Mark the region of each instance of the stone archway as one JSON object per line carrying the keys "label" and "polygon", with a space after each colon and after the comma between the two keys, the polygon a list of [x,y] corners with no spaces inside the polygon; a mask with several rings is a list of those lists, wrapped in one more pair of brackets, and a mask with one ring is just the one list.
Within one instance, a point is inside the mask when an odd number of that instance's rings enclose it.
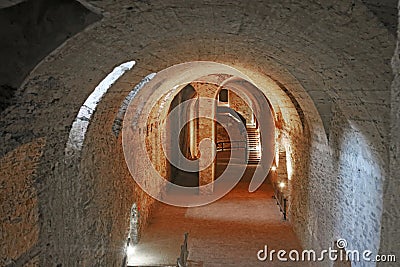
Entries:
{"label": "stone archway", "polygon": [[[152,79],[131,103],[131,107],[138,107],[135,100],[140,100],[142,96],[149,100],[142,107],[128,110],[124,121],[129,126],[126,137],[135,133],[140,136],[141,128],[148,134],[149,122],[149,117],[160,122],[164,121],[168,113],[168,103],[172,101],[172,97],[178,93],[177,89],[183,84],[192,84],[200,99],[217,99],[218,92],[221,84],[231,90],[240,94],[247,91],[247,96],[252,102],[248,105],[253,107],[254,113],[259,119],[263,141],[270,148],[270,152],[262,159],[258,173],[259,177],[257,181],[250,190],[255,190],[260,184],[265,177],[264,173],[270,169],[274,156],[275,130],[273,126],[273,117],[268,101],[262,102],[258,101],[265,98],[264,94],[256,88],[251,82],[246,82],[246,76],[240,72],[228,66],[211,62],[192,62],[174,66],[160,72]],[[142,170],[142,164],[145,164],[147,150],[137,150],[141,145],[138,138],[134,142],[136,156],[131,159],[128,157],[128,167],[130,167],[134,177],[143,177],[148,176],[152,178],[160,174],[156,169],[153,173],[149,168],[143,168],[150,171],[145,175],[137,173],[137,170]],[[200,120],[199,127],[200,129],[199,134],[205,134],[198,137],[199,144],[202,139],[210,137],[214,138],[215,132],[214,124],[204,121],[203,126]],[[211,186],[210,182],[214,180],[214,170],[212,164],[204,173],[203,177],[200,171],[200,188],[205,188]],[[160,200],[161,200],[160,194],[168,181],[161,179],[157,182],[158,186],[147,187],[143,188],[146,192]],[[225,75],[236,76],[236,79],[222,79],[220,84],[208,83],[204,82],[204,77],[221,73]],[[211,119],[215,118],[216,105],[212,105],[202,114],[204,108],[199,108],[199,117],[205,117],[211,115]],[[159,158],[162,151],[151,152],[150,158]],[[125,147],[125,156],[130,156],[129,148]],[[160,133],[156,139],[161,140],[164,134]],[[148,95],[138,96],[141,92],[146,92]],[[206,152],[202,155],[213,154],[212,152]],[[154,114],[157,109],[157,116],[150,114]],[[187,165],[193,163],[185,161]],[[136,181],[143,186],[140,180]],[[157,152],[160,155],[152,155]],[[131,141],[127,144],[131,145]],[[137,156],[138,152],[141,156]]]}

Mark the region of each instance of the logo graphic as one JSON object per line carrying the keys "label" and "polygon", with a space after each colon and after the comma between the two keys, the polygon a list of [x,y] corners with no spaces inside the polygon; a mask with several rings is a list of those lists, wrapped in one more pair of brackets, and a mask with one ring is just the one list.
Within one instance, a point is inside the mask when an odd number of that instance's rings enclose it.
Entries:
{"label": "logo graphic", "polygon": [[342,238],[341,238],[337,240],[337,247],[340,249],[344,249],[348,246],[347,242],[348,241]]}

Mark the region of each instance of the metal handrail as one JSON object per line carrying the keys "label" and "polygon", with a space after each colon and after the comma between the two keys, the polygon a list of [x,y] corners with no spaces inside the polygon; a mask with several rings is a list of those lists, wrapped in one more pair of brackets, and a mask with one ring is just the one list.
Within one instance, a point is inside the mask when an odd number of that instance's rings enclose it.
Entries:
{"label": "metal handrail", "polygon": [[[217,147],[217,151],[223,151],[227,150],[238,149],[242,148],[247,149],[247,141],[221,141],[216,143]],[[239,144],[245,143],[244,144],[243,146],[233,146],[231,145],[236,143],[240,143]],[[229,144],[229,146],[224,146],[224,144]]]}
{"label": "metal handrail", "polygon": [[278,206],[279,206],[280,210],[283,214],[284,221],[285,220],[287,220],[287,199],[284,195],[284,194],[281,190],[277,190],[275,183],[271,183],[273,184],[273,188],[274,194],[273,198],[275,198]]}

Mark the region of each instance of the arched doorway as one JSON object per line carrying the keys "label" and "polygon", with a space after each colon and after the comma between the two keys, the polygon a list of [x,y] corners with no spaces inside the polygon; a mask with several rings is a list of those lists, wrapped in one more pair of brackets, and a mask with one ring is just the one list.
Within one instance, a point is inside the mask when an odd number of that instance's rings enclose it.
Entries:
{"label": "arched doorway", "polygon": [[[278,140],[276,132],[281,129],[275,127],[276,114],[275,109],[295,118],[297,114],[296,108],[287,111],[285,106],[276,105],[277,100],[266,97],[268,91],[257,87],[250,79],[236,70],[222,64],[207,62],[192,62],[171,67],[157,74],[143,89],[142,99],[146,99],[146,105],[133,101],[132,105],[137,108],[133,110],[134,132],[139,133],[129,140],[135,144],[135,170],[143,170],[136,174],[139,179],[138,183],[148,193],[162,202],[187,208],[182,215],[182,209],[173,211],[171,206],[163,206],[163,210],[167,210],[177,218],[192,218],[197,221],[199,217],[217,221],[227,219],[240,224],[249,219],[247,223],[252,227],[260,222],[269,219],[269,210],[273,213],[274,223],[281,224],[282,215],[271,197],[273,193],[271,185],[265,182],[276,155],[275,144]],[[259,132],[259,143],[255,145],[260,155],[250,171],[247,160],[240,164],[235,163],[236,155],[239,160],[243,154],[249,154],[248,150],[244,153],[237,149],[232,149],[232,143],[243,140],[248,148],[249,129]],[[218,153],[223,151],[218,151],[218,127],[227,130],[230,154],[221,172],[218,165]],[[197,182],[188,187],[186,182],[178,184],[176,179],[179,173],[187,177],[187,165],[195,178],[190,181]],[[290,225],[281,225],[284,232],[289,232],[294,246],[299,247]],[[145,149],[141,150],[140,135],[141,129],[145,129],[147,143]],[[151,181],[140,181],[140,177],[152,177]],[[199,214],[194,207],[204,206],[203,211]],[[236,198],[244,198],[245,202],[236,202]],[[151,165],[144,163],[148,155]],[[288,96],[281,96],[280,101],[286,100]],[[247,203],[253,203],[255,207],[249,208]],[[184,219],[181,227],[187,227]],[[235,226],[232,231],[240,230]],[[156,179],[158,174],[162,179]],[[162,145],[166,143],[166,150]],[[129,119],[129,108],[127,114]]]}

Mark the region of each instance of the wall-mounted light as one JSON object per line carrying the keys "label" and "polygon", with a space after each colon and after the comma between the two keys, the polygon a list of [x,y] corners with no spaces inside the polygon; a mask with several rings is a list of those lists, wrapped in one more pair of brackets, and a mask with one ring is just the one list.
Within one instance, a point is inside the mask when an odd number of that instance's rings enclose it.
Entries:
{"label": "wall-mounted light", "polygon": [[293,171],[292,157],[290,152],[289,151],[289,147],[286,152],[286,165],[288,177],[288,180],[291,180],[292,179]]}
{"label": "wall-mounted light", "polygon": [[129,255],[134,253],[135,251],[135,246],[131,244],[130,243],[127,247],[127,254]]}
{"label": "wall-mounted light", "polygon": [[272,171],[276,171],[277,169],[277,167],[276,166],[272,166],[271,169]]}
{"label": "wall-mounted light", "polygon": [[279,185],[279,186],[281,189],[285,187],[285,183],[284,182],[280,182]]}

